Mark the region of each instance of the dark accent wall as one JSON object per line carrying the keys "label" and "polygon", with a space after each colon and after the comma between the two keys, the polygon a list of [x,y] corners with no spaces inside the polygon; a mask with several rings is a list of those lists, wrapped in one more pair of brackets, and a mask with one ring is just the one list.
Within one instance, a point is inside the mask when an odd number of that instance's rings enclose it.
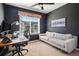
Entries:
{"label": "dark accent wall", "polygon": [[[42,18],[40,20],[40,32],[42,33],[46,32],[46,18],[45,20],[46,15],[42,13],[37,12],[25,9],[17,7],[4,4],[3,3],[4,9],[4,14],[5,20],[4,21],[9,24],[13,23],[15,21],[19,21],[18,11],[23,11],[30,12],[42,15]],[[14,30],[19,30],[19,27],[15,26],[14,25]],[[10,30],[12,28],[10,28],[7,26]],[[6,28],[5,27],[5,29],[6,29]],[[37,37],[37,36],[36,35],[36,37]]]}
{"label": "dark accent wall", "polygon": [[1,33],[1,29],[2,29],[0,25],[0,31]]}
{"label": "dark accent wall", "polygon": [[10,30],[11,26],[10,24],[3,20],[2,25],[1,24],[2,28],[1,32],[6,30]]}
{"label": "dark accent wall", "polygon": [[[47,19],[48,19],[47,22],[48,20],[47,25],[47,31],[51,31],[61,33],[65,33],[66,34],[67,33],[75,35],[79,37],[79,3],[70,3],[68,4],[67,4],[49,13]],[[51,20],[53,20],[63,18],[65,17],[66,19],[66,27],[51,27]],[[79,38],[78,40],[78,48],[79,46]]]}

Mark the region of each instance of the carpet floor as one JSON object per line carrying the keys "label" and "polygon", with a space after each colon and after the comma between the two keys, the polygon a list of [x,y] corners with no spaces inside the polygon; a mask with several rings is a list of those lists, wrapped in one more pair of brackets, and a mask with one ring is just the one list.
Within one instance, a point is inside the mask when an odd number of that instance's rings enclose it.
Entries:
{"label": "carpet floor", "polygon": [[[22,51],[25,57],[26,56],[79,56],[79,51],[73,51],[73,52],[69,54],[59,49],[49,45],[48,44],[38,40],[33,41],[29,42],[27,46],[23,47],[26,48],[30,51],[28,53],[24,51]],[[9,54],[8,55],[8,56],[12,54],[11,53]],[[17,55],[18,54],[14,55],[17,56]]]}

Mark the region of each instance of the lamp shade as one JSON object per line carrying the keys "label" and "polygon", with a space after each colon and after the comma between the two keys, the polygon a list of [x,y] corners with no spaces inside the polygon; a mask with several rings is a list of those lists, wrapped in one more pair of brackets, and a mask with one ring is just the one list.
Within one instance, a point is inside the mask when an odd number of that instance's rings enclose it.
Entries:
{"label": "lamp shade", "polygon": [[20,22],[16,21],[16,25],[19,25],[19,23]]}
{"label": "lamp shade", "polygon": [[16,21],[12,23],[11,26],[14,25],[19,25],[19,23],[20,22]]}

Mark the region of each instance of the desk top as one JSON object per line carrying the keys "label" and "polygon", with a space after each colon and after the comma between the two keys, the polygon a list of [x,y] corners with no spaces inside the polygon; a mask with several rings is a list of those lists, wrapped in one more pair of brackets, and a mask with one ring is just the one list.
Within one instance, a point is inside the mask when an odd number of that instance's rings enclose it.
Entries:
{"label": "desk top", "polygon": [[11,45],[17,43],[15,41],[11,41],[13,42],[7,43],[5,44],[0,42],[0,46],[4,46]]}
{"label": "desk top", "polygon": [[[4,46],[11,45],[21,42],[25,41],[29,41],[29,39],[28,39],[24,36],[19,36],[19,37],[12,40],[12,42],[8,43],[5,44],[0,42],[0,46]],[[1,37],[1,39],[2,39],[2,38]]]}

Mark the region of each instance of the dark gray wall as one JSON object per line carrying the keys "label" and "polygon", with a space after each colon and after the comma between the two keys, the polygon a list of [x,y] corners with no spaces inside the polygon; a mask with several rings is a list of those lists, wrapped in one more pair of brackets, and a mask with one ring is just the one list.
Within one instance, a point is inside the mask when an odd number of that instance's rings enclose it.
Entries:
{"label": "dark gray wall", "polygon": [[2,22],[4,19],[4,13],[3,6],[0,2],[0,27],[2,23]]}
{"label": "dark gray wall", "polygon": [[[13,23],[15,21],[19,21],[18,11],[23,11],[30,12],[38,14],[40,14],[42,17],[40,21],[40,32],[43,33],[46,31],[46,24],[45,19],[46,21],[45,17],[46,15],[42,13],[36,12],[29,10],[24,9],[12,6],[4,4],[3,4],[4,6],[4,10],[5,22],[9,24]],[[16,30],[18,30],[20,29],[14,26]],[[6,27],[6,26],[5,25],[5,27]]]}
{"label": "dark gray wall", "polygon": [[[6,30],[10,30],[11,28],[10,24],[16,21],[19,21],[18,11],[23,11],[30,12],[38,14],[39,14],[43,17],[40,19],[40,32],[42,33],[46,32],[46,17],[45,19],[46,15],[45,14],[33,11],[21,8],[19,8],[17,7],[4,4],[3,3],[4,11],[4,18],[3,27],[3,31]],[[13,32],[14,30],[18,31],[19,30],[19,26],[15,26],[17,25],[13,26],[12,27]],[[31,40],[39,38],[38,37],[38,35],[31,35]]]}
{"label": "dark gray wall", "polygon": [[2,27],[1,26],[4,19],[4,13],[3,6],[0,2],[0,33],[2,29]]}
{"label": "dark gray wall", "polygon": [[[63,6],[63,7],[61,7],[49,13],[47,18],[48,20],[47,20],[47,31],[59,32],[58,33],[70,33],[79,37],[79,4],[68,4]],[[51,20],[60,19],[60,18],[64,18],[64,17],[66,18],[66,27],[51,27]],[[79,43],[78,43],[78,47],[79,47]],[[79,42],[79,41],[78,41]]]}

